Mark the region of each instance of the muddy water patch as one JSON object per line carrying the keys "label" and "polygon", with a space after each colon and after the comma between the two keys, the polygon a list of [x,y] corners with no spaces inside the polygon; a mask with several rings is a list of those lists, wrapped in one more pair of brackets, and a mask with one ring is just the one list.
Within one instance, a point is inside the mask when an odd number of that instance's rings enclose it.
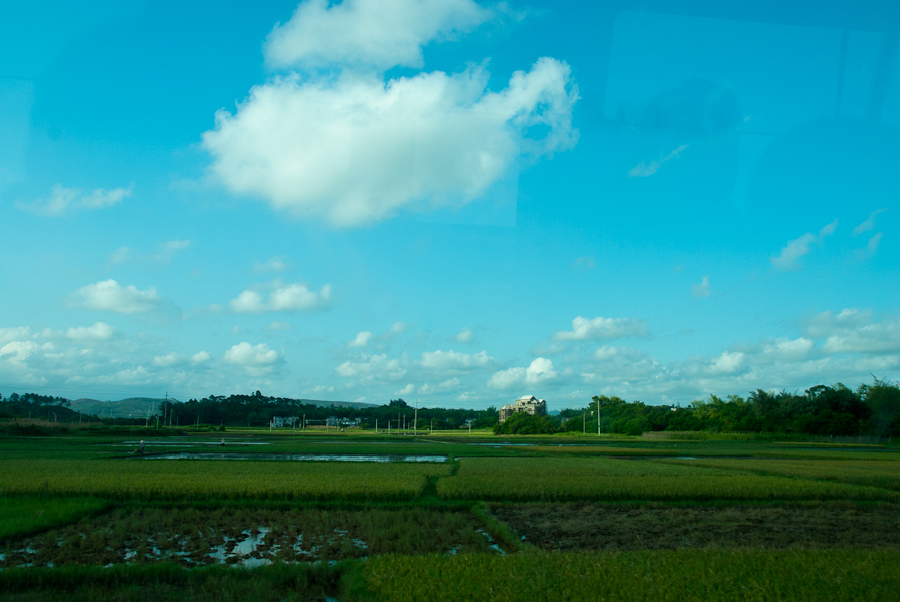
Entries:
{"label": "muddy water patch", "polygon": [[336,510],[314,509],[280,510],[249,508],[236,508],[209,510],[189,508],[142,508],[130,510],[122,509],[39,535],[0,543],[0,567],[86,565],[112,566],[122,564],[143,564],[169,561],[188,567],[223,564],[251,567],[275,563],[330,562],[384,553],[417,554],[460,552],[494,552],[493,538],[468,511],[409,508],[394,510]]}

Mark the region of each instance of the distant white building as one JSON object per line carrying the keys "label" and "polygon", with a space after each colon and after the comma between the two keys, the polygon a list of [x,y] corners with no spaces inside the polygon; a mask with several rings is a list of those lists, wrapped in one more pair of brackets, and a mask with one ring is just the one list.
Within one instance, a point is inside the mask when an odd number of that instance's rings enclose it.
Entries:
{"label": "distant white building", "polygon": [[513,403],[502,406],[499,411],[499,422],[503,422],[515,413],[523,413],[540,416],[546,415],[546,400],[542,399],[538,399],[532,395],[524,396],[518,399]]}
{"label": "distant white building", "polygon": [[299,417],[294,416],[288,417],[280,417],[276,416],[272,418],[270,424],[270,428],[291,427],[295,425],[299,421]]}

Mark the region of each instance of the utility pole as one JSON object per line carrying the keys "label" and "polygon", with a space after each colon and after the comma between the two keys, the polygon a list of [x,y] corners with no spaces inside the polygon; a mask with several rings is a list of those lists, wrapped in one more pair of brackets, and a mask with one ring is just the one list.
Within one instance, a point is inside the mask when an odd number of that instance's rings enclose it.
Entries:
{"label": "utility pole", "polygon": [[417,436],[417,412],[418,400],[416,400],[415,412],[414,423],[414,437]]}
{"label": "utility pole", "polygon": [[600,398],[598,395],[597,400],[597,409],[598,429],[598,438],[601,434],[600,429]]}
{"label": "utility pole", "polygon": [[583,412],[583,435],[587,434],[586,433],[586,412]]}

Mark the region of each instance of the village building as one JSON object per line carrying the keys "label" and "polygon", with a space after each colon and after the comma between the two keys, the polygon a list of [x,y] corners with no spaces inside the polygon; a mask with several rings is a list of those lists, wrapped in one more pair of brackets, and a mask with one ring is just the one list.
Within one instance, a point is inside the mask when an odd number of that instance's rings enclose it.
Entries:
{"label": "village building", "polygon": [[503,422],[515,413],[524,413],[532,415],[541,416],[546,415],[546,400],[542,399],[538,399],[532,395],[519,398],[513,403],[502,406],[499,411],[499,422]]}

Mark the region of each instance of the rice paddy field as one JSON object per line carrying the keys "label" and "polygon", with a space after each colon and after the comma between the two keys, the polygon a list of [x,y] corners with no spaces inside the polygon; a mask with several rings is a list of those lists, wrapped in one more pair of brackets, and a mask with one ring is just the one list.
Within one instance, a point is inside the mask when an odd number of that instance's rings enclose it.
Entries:
{"label": "rice paddy field", "polygon": [[195,433],[112,429],[35,437],[0,436],[0,598],[7,600],[681,600],[888,600],[900,590],[900,450],[893,446],[707,439],[694,441],[588,436],[498,437],[485,433],[435,433],[427,436],[246,430]]}

